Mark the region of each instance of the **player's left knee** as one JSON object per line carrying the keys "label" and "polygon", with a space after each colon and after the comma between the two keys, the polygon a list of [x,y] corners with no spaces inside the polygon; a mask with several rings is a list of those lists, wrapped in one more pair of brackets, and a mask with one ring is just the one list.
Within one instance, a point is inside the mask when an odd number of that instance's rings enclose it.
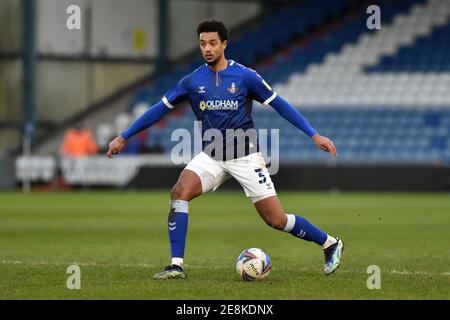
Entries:
{"label": "player's left knee", "polygon": [[182,185],[177,183],[172,189],[171,192],[171,199],[174,200],[185,200],[189,201],[190,199],[190,193],[188,189],[187,188],[183,188]]}
{"label": "player's left knee", "polygon": [[186,184],[182,183],[178,183],[172,188],[171,193],[171,199],[174,200],[184,200],[189,201],[196,197],[198,194],[198,192],[194,192],[192,187],[190,187]]}

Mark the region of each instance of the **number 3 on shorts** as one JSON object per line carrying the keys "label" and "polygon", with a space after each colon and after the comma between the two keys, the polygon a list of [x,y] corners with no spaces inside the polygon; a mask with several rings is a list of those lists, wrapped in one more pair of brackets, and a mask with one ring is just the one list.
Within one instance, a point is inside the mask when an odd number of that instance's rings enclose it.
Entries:
{"label": "number 3 on shorts", "polygon": [[266,178],[263,172],[263,169],[262,168],[259,168],[254,170],[257,174],[258,172],[258,176],[263,179],[259,180],[260,185],[261,184],[265,183],[267,179]]}

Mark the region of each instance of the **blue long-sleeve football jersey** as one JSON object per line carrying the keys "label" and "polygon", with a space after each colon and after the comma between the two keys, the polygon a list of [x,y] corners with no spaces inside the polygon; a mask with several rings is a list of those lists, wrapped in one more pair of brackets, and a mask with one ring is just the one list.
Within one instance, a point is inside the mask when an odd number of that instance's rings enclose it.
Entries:
{"label": "blue long-sleeve football jersey", "polygon": [[[207,130],[212,129],[220,131],[223,139],[219,144],[213,139],[203,139],[203,150],[213,146],[207,153],[217,159],[227,159],[249,154],[259,151],[259,147],[255,130],[247,130],[254,128],[252,116],[252,101],[256,100],[264,105],[271,105],[279,114],[308,135],[312,137],[316,132],[302,115],[281,97],[279,97],[257,72],[232,60],[228,60],[228,65],[224,70],[216,72],[204,64],[183,78],[164,95],[161,100],[148,110],[120,135],[127,140],[133,135],[155,123],[179,104],[185,101],[189,101],[191,108],[202,125],[202,138]],[[235,133],[229,138],[226,130],[231,130]],[[220,155],[214,156],[215,149],[221,149]],[[236,133],[239,128],[245,133]],[[248,131],[253,133],[248,135]]]}
{"label": "blue long-sleeve football jersey", "polygon": [[188,75],[183,78],[162,97],[162,100],[168,108],[173,109],[175,105],[185,100],[189,100],[192,109],[199,121],[202,121],[203,131],[212,128],[225,132],[226,129],[246,129],[254,127],[251,113],[252,107],[252,100],[256,100],[267,105],[276,97],[276,93],[272,89],[255,71],[229,59],[228,65],[224,70],[216,72],[211,69],[205,64],[198,68]]}
{"label": "blue long-sleeve football jersey", "polygon": [[[267,106],[277,95],[257,72],[229,59],[227,67],[221,71],[214,71],[205,63],[188,75],[183,78],[162,97],[162,101],[168,108],[172,109],[181,102],[188,100],[197,119],[202,122],[202,134],[209,129],[216,129],[220,131],[225,139],[227,129],[241,129],[245,130],[254,128],[252,116],[252,101],[256,100]],[[258,150],[258,141],[250,141],[245,143],[245,155]],[[203,149],[208,145],[208,141],[203,141]],[[224,143],[224,149],[226,145],[231,147],[231,143]]]}

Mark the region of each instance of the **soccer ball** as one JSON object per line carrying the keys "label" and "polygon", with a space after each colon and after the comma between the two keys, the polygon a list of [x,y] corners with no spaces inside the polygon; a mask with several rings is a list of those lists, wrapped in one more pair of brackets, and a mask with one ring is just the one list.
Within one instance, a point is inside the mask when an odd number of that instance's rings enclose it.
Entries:
{"label": "soccer ball", "polygon": [[262,280],[268,277],[271,269],[271,261],[269,256],[265,252],[258,248],[250,248],[245,250],[238,256],[236,265],[236,269],[242,280],[247,281]]}

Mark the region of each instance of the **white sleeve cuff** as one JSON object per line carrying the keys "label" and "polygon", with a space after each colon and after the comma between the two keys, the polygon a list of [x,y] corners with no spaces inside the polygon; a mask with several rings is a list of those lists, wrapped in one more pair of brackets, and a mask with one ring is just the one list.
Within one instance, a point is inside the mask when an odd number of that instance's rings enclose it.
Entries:
{"label": "white sleeve cuff", "polygon": [[276,98],[277,94],[275,91],[268,99],[263,102],[263,103],[264,106],[268,106],[270,103],[271,102]]}
{"label": "white sleeve cuff", "polygon": [[174,106],[169,102],[165,96],[163,96],[162,99],[163,103],[170,109],[174,109]]}

